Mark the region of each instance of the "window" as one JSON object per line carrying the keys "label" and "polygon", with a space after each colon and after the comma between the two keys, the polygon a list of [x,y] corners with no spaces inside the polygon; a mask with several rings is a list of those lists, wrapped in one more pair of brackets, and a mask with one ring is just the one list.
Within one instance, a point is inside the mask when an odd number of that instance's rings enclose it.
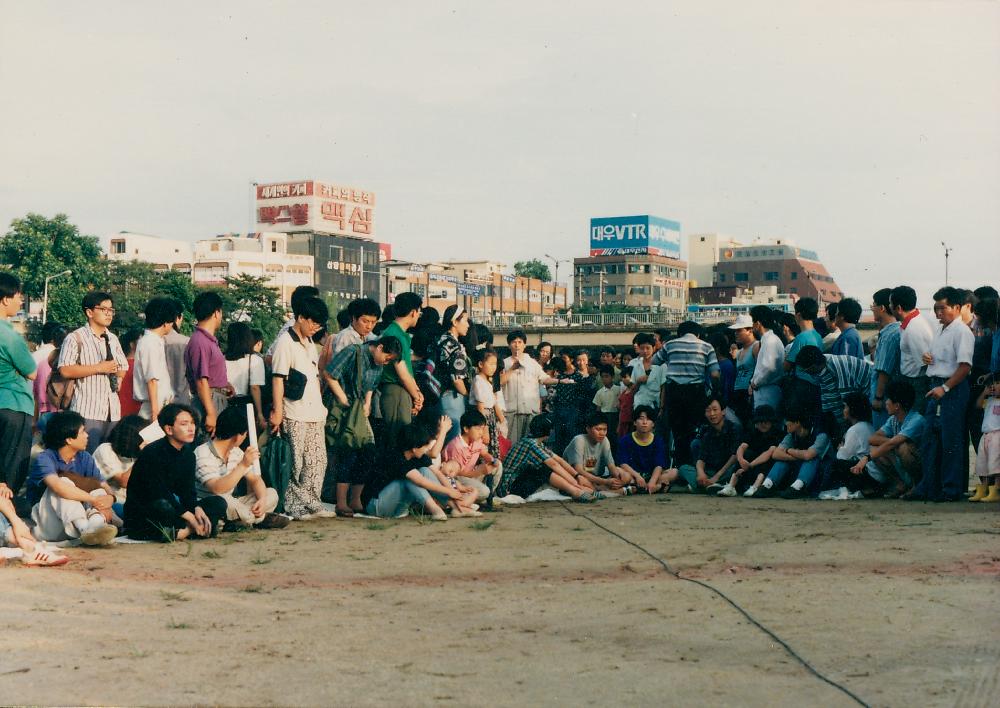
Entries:
{"label": "window", "polygon": [[629,288],[629,295],[650,295],[650,286],[633,286]]}
{"label": "window", "polygon": [[720,273],[718,279],[720,283],[726,282],[726,274],[724,273]]}
{"label": "window", "polygon": [[793,271],[792,273],[791,271],[790,278],[792,280],[797,280],[798,274],[797,272]]}
{"label": "window", "polygon": [[111,243],[112,248],[112,252],[116,254],[126,254],[126,245],[124,240],[116,240]]}
{"label": "window", "polygon": [[749,278],[749,274],[746,272],[736,272],[734,275],[734,280],[737,282],[748,282]]}
{"label": "window", "polygon": [[271,252],[273,253],[277,253],[278,249],[278,245],[277,241],[272,240],[270,244],[271,246]]}
{"label": "window", "polygon": [[778,281],[780,278],[780,272],[764,272],[764,281]]}
{"label": "window", "polygon": [[797,288],[795,287],[791,287],[789,290],[791,294],[797,294]]}

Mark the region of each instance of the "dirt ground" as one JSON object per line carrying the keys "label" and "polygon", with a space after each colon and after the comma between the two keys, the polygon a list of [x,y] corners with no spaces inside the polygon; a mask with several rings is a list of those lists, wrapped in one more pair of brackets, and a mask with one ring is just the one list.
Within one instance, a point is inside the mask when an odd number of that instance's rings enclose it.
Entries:
{"label": "dirt ground", "polygon": [[730,596],[823,673],[873,705],[1000,705],[1000,542],[1000,505],[721,499],[674,494],[603,501],[594,505],[533,504],[474,519],[447,522],[339,520],[301,522],[281,531],[236,533],[203,542],[71,550],[73,562],[62,569],[25,569],[15,562],[2,569],[4,648],[0,655],[0,704],[441,705],[853,705],[849,698],[814,677],[767,636],[710,591],[671,576],[647,556],[570,511],[587,515],[666,559],[683,577],[703,579]]}

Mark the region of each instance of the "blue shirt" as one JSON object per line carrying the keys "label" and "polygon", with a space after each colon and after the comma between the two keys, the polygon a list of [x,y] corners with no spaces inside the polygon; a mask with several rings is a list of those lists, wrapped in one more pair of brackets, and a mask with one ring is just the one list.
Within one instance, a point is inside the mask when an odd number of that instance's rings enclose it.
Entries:
{"label": "blue shirt", "polygon": [[645,444],[641,444],[636,440],[634,432],[620,438],[617,454],[618,465],[627,464],[634,470],[645,477],[650,476],[656,467],[666,467],[666,450],[662,438],[654,434],[651,440]]}
{"label": "blue shirt", "polygon": [[831,348],[830,354],[853,356],[860,359],[864,358],[863,345],[859,333],[855,327],[849,327],[842,331],[841,335],[836,339]]}
{"label": "blue shirt", "polygon": [[874,361],[876,371],[887,374],[891,380],[899,376],[900,372],[900,351],[901,329],[899,322],[892,322],[881,330],[878,337]]}
{"label": "blue shirt", "polygon": [[911,410],[901,423],[897,420],[895,416],[890,416],[880,430],[884,434],[890,439],[898,435],[902,435],[911,441],[919,443],[921,441],[925,431],[927,423],[923,416],[914,410]]}
{"label": "blue shirt", "polygon": [[60,458],[57,451],[51,449],[47,449],[40,453],[33,463],[27,481],[27,498],[32,505],[36,504],[41,498],[46,488],[44,480],[48,476],[68,471],[84,477],[94,478],[98,480],[102,479],[100,472],[91,455],[84,451],[78,452],[74,458],[68,463]]}
{"label": "blue shirt", "polygon": [[[812,330],[803,330],[795,337],[786,355],[785,360],[794,364],[799,351],[806,346],[814,346],[823,351],[822,336],[814,329]],[[796,375],[797,377],[810,383],[817,384],[816,378],[809,374],[800,368],[796,367]]]}

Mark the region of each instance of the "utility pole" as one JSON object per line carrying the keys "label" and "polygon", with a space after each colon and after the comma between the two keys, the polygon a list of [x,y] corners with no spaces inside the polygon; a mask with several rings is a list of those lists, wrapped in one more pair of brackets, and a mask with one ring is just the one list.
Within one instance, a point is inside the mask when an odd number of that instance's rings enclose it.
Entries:
{"label": "utility pole", "polygon": [[599,274],[599,312],[603,312],[604,286],[604,276],[606,273],[606,268],[602,265]]}
{"label": "utility pole", "polygon": [[945,286],[949,285],[949,258],[950,254],[953,249],[948,247],[942,240],[941,244],[944,249],[945,265]]}

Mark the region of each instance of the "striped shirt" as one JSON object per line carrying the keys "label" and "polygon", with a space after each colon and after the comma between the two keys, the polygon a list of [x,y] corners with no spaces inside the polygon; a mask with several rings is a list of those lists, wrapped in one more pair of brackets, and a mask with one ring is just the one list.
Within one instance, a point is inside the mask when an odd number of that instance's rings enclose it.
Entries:
{"label": "striped shirt", "polygon": [[821,406],[823,411],[838,414],[842,411],[845,397],[852,392],[859,392],[867,398],[870,394],[873,366],[868,362],[851,355],[826,355],[826,366],[817,377],[821,391]]}
{"label": "striped shirt", "polygon": [[708,343],[701,340],[693,334],[689,333],[665,344],[658,355],[662,360],[664,368],[664,378],[667,383],[686,384],[704,383],[711,373],[719,371],[719,365],[714,348]]}
{"label": "striped shirt", "polygon": [[[79,365],[92,366],[107,360],[107,347],[110,346],[112,357],[118,364],[120,370],[127,372],[129,368],[129,363],[116,335],[109,331],[106,332],[107,340],[93,331],[87,324],[68,335],[61,346],[58,367]],[[121,405],[117,391],[112,390],[109,374],[94,374],[75,380],[74,394],[69,409],[76,412],[86,419],[98,421],[118,421],[121,417]]]}

